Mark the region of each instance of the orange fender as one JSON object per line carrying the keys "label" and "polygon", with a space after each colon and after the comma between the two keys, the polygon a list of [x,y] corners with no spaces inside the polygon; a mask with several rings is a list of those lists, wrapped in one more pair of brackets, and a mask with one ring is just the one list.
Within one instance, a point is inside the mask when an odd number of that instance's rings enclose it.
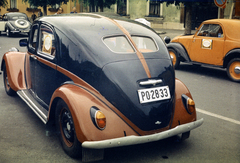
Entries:
{"label": "orange fender", "polygon": [[171,128],[173,128],[181,124],[190,123],[188,122],[196,121],[197,117],[196,116],[196,110],[190,115],[186,110],[183,104],[182,99],[182,94],[184,94],[188,96],[188,97],[192,99],[192,97],[189,90],[188,89],[180,80],[176,79],[175,82],[175,110],[172,124]]}
{"label": "orange fender", "polygon": [[15,91],[21,90],[22,89],[26,89],[26,85],[24,77],[25,75],[24,66],[25,58],[26,54],[25,53],[17,52],[8,52],[4,54],[2,61],[1,70],[3,70],[3,66],[4,64],[6,65],[6,69],[9,83],[11,88]]}
{"label": "orange fender", "polygon": [[[76,85],[70,84],[65,84],[59,88],[55,91],[52,97],[50,109],[49,114],[49,119],[54,118],[55,110],[55,104],[57,99],[60,98],[65,101],[68,106],[73,118],[76,133],[77,137],[80,142],[89,141],[96,141],[110,139],[114,138],[123,137],[127,135],[138,135],[108,106],[103,101],[106,99],[101,99],[93,94],[88,91],[84,88]],[[94,106],[101,110],[106,117],[106,123],[107,121],[106,127],[103,131],[96,128],[91,119],[90,112],[90,107]],[[51,117],[50,115],[51,112]]]}

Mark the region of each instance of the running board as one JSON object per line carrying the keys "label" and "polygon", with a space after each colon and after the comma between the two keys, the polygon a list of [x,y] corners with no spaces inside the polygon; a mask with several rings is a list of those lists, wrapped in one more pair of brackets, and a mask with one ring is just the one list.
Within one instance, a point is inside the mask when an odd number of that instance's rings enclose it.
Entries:
{"label": "running board", "polygon": [[22,100],[31,108],[34,112],[43,122],[45,124],[47,123],[47,119],[48,111],[42,106],[38,103],[38,102],[33,96],[30,92],[30,90],[26,89],[25,90],[21,90],[17,91],[17,93]]}

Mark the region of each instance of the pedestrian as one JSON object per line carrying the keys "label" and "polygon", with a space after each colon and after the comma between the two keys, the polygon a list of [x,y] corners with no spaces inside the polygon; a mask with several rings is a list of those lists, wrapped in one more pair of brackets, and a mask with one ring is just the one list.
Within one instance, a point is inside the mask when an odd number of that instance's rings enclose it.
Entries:
{"label": "pedestrian", "polygon": [[72,11],[69,13],[73,14],[71,13],[78,13],[76,11],[76,7],[74,7],[76,6],[72,7]]}
{"label": "pedestrian", "polygon": [[60,14],[64,11],[63,10],[60,6],[57,11],[54,15]]}
{"label": "pedestrian", "polygon": [[43,15],[43,14],[41,10],[41,8],[38,13],[38,17],[44,16]]}
{"label": "pedestrian", "polygon": [[37,17],[34,12],[33,10],[33,13],[31,17],[32,21],[33,23],[34,21]]}

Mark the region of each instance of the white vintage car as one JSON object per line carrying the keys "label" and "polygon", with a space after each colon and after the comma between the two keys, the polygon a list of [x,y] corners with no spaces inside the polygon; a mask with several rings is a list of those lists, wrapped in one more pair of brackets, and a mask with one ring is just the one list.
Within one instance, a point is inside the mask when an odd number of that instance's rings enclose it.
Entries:
{"label": "white vintage car", "polygon": [[0,34],[1,36],[1,32],[6,32],[6,35],[9,37],[13,35],[13,34],[26,33],[28,34],[31,26],[31,24],[26,14],[17,12],[11,12],[4,14],[0,19]]}

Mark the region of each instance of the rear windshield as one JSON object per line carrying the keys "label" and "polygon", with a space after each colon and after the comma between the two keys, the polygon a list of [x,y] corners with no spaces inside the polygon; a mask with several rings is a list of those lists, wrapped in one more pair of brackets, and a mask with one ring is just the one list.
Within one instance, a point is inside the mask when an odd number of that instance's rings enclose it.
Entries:
{"label": "rear windshield", "polygon": [[14,20],[21,19],[27,20],[27,17],[23,15],[13,15],[9,17],[10,20]]}
{"label": "rear windshield", "polygon": [[133,41],[134,41],[138,48],[141,52],[154,52],[158,50],[157,47],[155,43],[152,39],[148,37],[136,36],[132,36]]}
{"label": "rear windshield", "polygon": [[[125,36],[114,36],[112,37],[108,37],[103,39],[104,42],[107,47],[112,51],[118,53],[131,53],[135,51],[132,45]],[[139,50],[144,53],[145,52],[153,52],[157,51],[158,48],[157,48],[156,44],[152,39],[148,37],[138,36],[132,36],[132,38],[136,45],[138,49]]]}
{"label": "rear windshield", "polygon": [[121,36],[116,36],[114,37],[108,37],[103,40],[104,42],[111,51],[118,53],[130,53],[134,52],[134,50],[129,42],[126,38],[127,37]]}

